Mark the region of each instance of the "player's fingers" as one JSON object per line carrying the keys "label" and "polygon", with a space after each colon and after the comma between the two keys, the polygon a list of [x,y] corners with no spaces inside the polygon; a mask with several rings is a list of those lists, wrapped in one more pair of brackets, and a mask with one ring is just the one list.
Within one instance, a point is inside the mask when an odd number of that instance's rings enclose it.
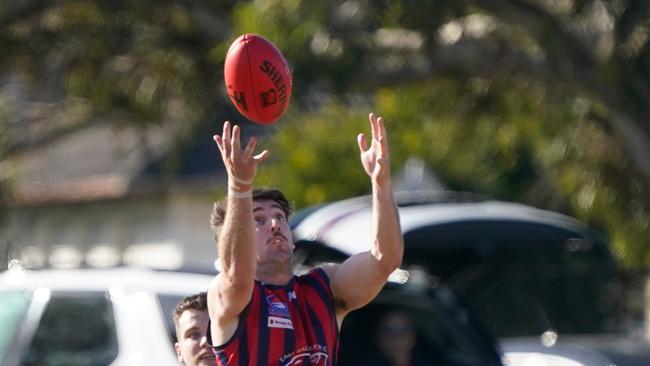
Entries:
{"label": "player's fingers", "polygon": [[235,125],[232,130],[232,147],[233,153],[237,154],[240,150],[241,149],[240,142],[240,127],[237,125]]}
{"label": "player's fingers", "polygon": [[367,149],[367,144],[365,136],[363,133],[359,133],[361,134],[358,134],[357,139],[358,145],[361,153],[365,152]]}
{"label": "player's fingers", "polygon": [[229,145],[231,142],[231,125],[229,121],[225,121],[224,125],[223,126],[223,132],[222,134],[223,140],[225,143],[225,145]]}
{"label": "player's fingers", "polygon": [[382,148],[383,152],[387,152],[388,147],[387,138],[387,134],[384,121],[382,117],[377,118],[378,132],[378,139]]}
{"label": "player's fingers", "polygon": [[377,138],[378,133],[377,128],[377,121],[375,117],[374,113],[371,112],[369,115],[369,119],[371,127],[371,135],[373,140]]}
{"label": "player's fingers", "polygon": [[377,134],[378,138],[381,138],[385,137],[385,133],[384,122],[382,117],[378,117],[376,121],[377,129]]}
{"label": "player's fingers", "polygon": [[215,142],[218,148],[222,153],[223,149],[223,148],[221,136],[217,135],[213,135],[213,139]]}
{"label": "player's fingers", "polygon": [[251,137],[244,151],[245,156],[249,156],[252,155],[253,152],[256,145],[256,139],[255,137]]}
{"label": "player's fingers", "polygon": [[255,161],[259,162],[258,163],[258,164],[264,161],[268,158],[269,154],[268,150],[265,150],[261,152],[253,157]]}
{"label": "player's fingers", "polygon": [[230,157],[231,147],[231,136],[230,138],[231,130],[231,126],[229,121],[226,121],[223,126],[223,131],[221,136],[222,152],[224,159],[228,158]]}

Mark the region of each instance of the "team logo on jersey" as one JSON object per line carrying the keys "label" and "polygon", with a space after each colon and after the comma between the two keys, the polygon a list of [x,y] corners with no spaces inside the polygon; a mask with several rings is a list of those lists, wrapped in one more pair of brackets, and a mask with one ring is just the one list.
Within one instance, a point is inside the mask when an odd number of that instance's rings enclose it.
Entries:
{"label": "team logo on jersey", "polygon": [[296,301],[297,299],[295,291],[290,291],[289,290],[288,295],[289,300],[291,300]]}
{"label": "team logo on jersey", "polygon": [[269,315],[287,318],[291,318],[288,306],[282,302],[273,294],[266,297],[267,303],[268,305]]}
{"label": "team logo on jersey", "polygon": [[288,306],[284,303],[279,300],[274,294],[272,294],[268,296],[267,295],[266,299],[268,306],[268,311],[269,315],[267,324],[269,328],[276,328],[293,329],[291,317]]}
{"label": "team logo on jersey", "polygon": [[328,354],[322,353],[323,352],[313,353],[314,354],[306,353],[299,354],[295,356],[286,364],[284,366],[312,365],[323,366],[327,365]]}

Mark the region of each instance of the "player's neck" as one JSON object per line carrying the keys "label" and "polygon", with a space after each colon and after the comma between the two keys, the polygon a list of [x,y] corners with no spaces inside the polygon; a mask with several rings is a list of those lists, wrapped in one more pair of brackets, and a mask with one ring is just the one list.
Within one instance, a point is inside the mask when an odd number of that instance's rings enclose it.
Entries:
{"label": "player's neck", "polygon": [[258,261],[256,276],[258,280],[265,284],[279,285],[282,286],[288,284],[293,276],[291,265],[290,263],[278,262],[271,262],[259,263]]}

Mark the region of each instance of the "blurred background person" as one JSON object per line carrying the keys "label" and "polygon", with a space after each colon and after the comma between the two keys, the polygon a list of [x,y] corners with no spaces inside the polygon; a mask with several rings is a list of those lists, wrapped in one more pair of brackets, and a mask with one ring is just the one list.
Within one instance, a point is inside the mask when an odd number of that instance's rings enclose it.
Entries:
{"label": "blurred background person", "polygon": [[177,340],[175,343],[175,348],[178,359],[181,364],[188,366],[215,365],[215,357],[208,345],[206,339],[206,334],[209,318],[207,308],[206,292],[202,292],[197,294],[185,297],[177,306],[173,313],[173,317]]}
{"label": "blurred background person", "polygon": [[378,352],[373,352],[370,354],[366,365],[383,366],[408,366],[441,365],[417,347],[418,337],[416,329],[411,319],[405,311],[397,309],[389,311],[383,315],[378,324],[376,336],[376,347]]}

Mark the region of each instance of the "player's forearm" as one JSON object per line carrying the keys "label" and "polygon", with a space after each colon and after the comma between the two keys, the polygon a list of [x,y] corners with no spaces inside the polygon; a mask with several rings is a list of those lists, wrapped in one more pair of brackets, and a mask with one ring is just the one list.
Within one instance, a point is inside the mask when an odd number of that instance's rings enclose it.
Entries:
{"label": "player's forearm", "polygon": [[228,197],[228,207],[220,237],[219,254],[222,270],[232,283],[252,284],[255,277],[257,252],[255,244],[253,220],[252,215],[252,198],[238,198]]}
{"label": "player's forearm", "polygon": [[379,262],[379,267],[389,273],[398,268],[401,264],[404,250],[399,217],[392,191],[392,186],[389,181],[381,185],[373,184],[373,244],[371,252]]}

